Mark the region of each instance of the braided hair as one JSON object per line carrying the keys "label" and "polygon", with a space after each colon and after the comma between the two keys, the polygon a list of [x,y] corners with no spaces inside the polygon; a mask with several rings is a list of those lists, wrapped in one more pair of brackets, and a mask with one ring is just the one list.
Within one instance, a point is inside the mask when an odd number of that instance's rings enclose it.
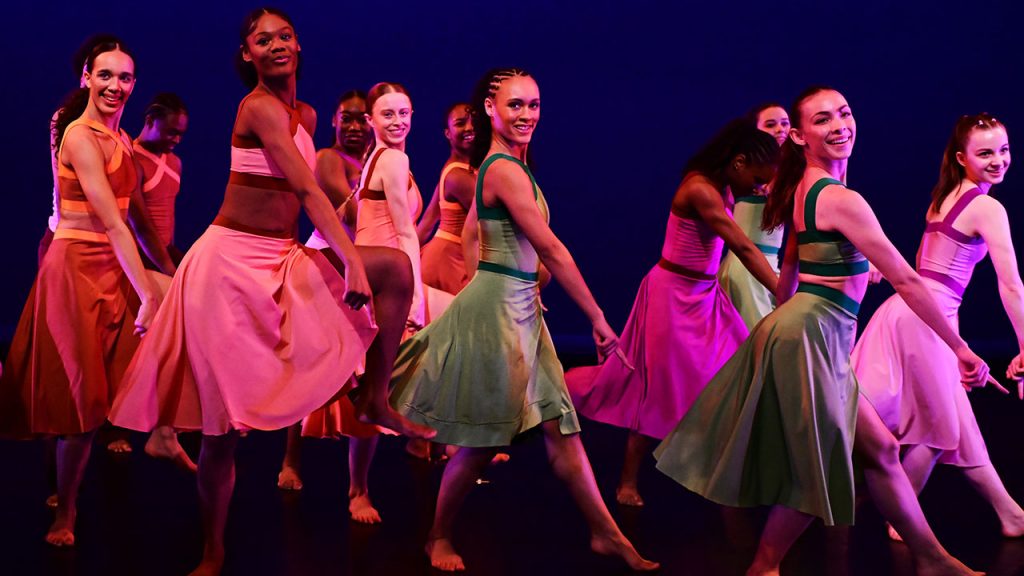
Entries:
{"label": "braided hair", "polygon": [[[486,117],[484,102],[489,98],[493,100],[502,83],[509,78],[518,77],[532,77],[529,73],[519,68],[496,68],[488,71],[477,83],[469,104],[472,110],[474,129],[476,133],[470,156],[470,166],[477,170],[485,159],[490,148],[493,129],[490,118]],[[531,164],[528,151],[527,164]]]}

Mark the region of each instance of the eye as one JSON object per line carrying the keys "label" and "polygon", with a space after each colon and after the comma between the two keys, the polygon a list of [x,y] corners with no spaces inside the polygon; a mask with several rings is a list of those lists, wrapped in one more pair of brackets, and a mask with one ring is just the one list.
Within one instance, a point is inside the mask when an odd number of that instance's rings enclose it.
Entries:
{"label": "eye", "polygon": [[852,116],[852,112],[848,111],[843,111],[840,116],[843,118],[847,118]]}
{"label": "eye", "polygon": [[540,105],[539,103],[535,102],[534,102],[530,104],[529,107],[531,110],[535,110],[539,109]]}
{"label": "eye", "polygon": [[280,38],[284,41],[289,41],[292,39],[293,35],[290,33],[282,33],[281,35],[280,33]]}
{"label": "eye", "polygon": [[818,125],[822,125],[828,122],[829,118],[822,116],[817,118],[816,118],[813,123],[813,124]]}
{"label": "eye", "polygon": [[111,74],[105,70],[98,73],[98,77],[101,79],[106,80],[111,78]]}

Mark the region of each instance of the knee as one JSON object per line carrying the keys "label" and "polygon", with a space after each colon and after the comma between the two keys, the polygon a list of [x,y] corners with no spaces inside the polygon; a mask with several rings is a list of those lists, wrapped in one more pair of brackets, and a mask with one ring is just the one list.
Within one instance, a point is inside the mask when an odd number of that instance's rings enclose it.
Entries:
{"label": "knee", "polygon": [[878,468],[885,469],[893,469],[901,466],[900,459],[900,446],[896,439],[889,433],[882,435],[878,435],[870,440],[866,448],[868,463]]}

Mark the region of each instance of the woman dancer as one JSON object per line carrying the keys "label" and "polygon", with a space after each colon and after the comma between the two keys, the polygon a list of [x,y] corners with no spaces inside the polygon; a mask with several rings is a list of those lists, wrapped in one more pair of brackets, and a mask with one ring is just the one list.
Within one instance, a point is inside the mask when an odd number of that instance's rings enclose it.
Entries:
{"label": "woman dancer", "polygon": [[470,105],[463,103],[455,103],[448,110],[444,134],[450,145],[450,155],[444,166],[437,186],[424,216],[418,225],[418,234],[422,241],[433,228],[439,211],[440,225],[432,239],[424,245],[421,256],[423,280],[426,285],[454,295],[458,293],[468,282],[461,241],[463,226],[473,199],[475,176],[469,166],[469,156],[475,137]]}
{"label": "woman dancer", "polygon": [[919,574],[974,574],[945,551],[930,530],[898,459],[898,446],[869,403],[859,401],[856,379],[849,364],[859,302],[867,286],[867,257],[872,259],[910,306],[956,354],[965,386],[981,386],[989,380],[988,369],[948,324],[922,280],[902,258],[882,232],[867,202],[840,182],[853,147],[857,127],[843,94],[829,88],[815,87],[803,92],[793,107],[794,122],[766,210],[764,228],[773,228],[791,221],[793,225],[777,293],[781,305],[757,325],[750,336],[711,381],[680,423],[657,449],[658,468],[688,488],[716,502],[736,506],[774,505],[748,575],[778,574],[783,556],[816,515],[829,524],[852,523],[854,514],[852,451],[857,450],[868,486],[878,508],[907,539]]}
{"label": "woman dancer", "polygon": [[[85,62],[85,87],[72,94],[58,114],[55,125],[61,216],[51,245],[47,251],[15,333],[0,386],[0,425],[6,435],[25,437],[57,435],[57,515],[46,536],[46,541],[57,546],[73,545],[78,491],[97,428],[107,419],[111,400],[142,332],[146,330],[159,303],[156,290],[145,273],[133,236],[126,225],[129,201],[137,183],[130,138],[118,127],[125,105],[135,85],[134,58],[120,42],[108,40],[94,45]],[[134,289],[142,300],[136,316],[128,307],[129,292]]]}
{"label": "woman dancer", "polygon": [[[366,119],[366,96],[361,90],[350,90],[340,96],[332,118],[332,126],[335,130],[334,145],[317,152],[316,177],[318,183],[338,212],[344,229],[350,239],[354,239],[357,209],[355,196],[367,148],[370,142],[370,129]],[[286,452],[278,478],[278,487],[287,490],[301,490],[303,486],[300,473],[302,425],[289,427]],[[305,246],[323,251],[329,257],[330,247],[318,230],[314,230]],[[358,478],[365,478],[366,474],[356,472],[363,467],[352,459],[354,452],[350,450],[350,486],[358,485]],[[332,428],[322,428],[314,436],[332,435],[339,431],[339,426]],[[329,413],[318,414],[324,427]],[[345,411],[351,409],[351,403],[342,398]],[[363,429],[354,422],[347,423],[354,428]],[[366,427],[367,432],[374,428]],[[336,405],[335,410],[343,408]]]}
{"label": "woman dancer", "polygon": [[616,493],[618,503],[635,506],[644,505],[637,486],[639,468],[650,447],[650,438],[663,439],[679,421],[713,375],[730,358],[749,331],[715,278],[724,243],[768,290],[774,290],[778,279],[770,264],[726,211],[734,191],[747,191],[765,184],[773,177],[780,150],[774,139],[742,120],[736,120],[720,132],[687,163],[682,181],[673,199],[660,261],[652,268],[642,283],[620,343],[628,362],[614,355],[601,365],[572,369],[565,377],[579,413],[592,419],[630,430],[622,473]]}
{"label": "woman dancer", "polygon": [[[929,327],[915,315],[899,295],[892,296],[874,313],[852,353],[852,362],[863,394],[904,449],[901,462],[916,493],[920,493],[936,462],[960,467],[969,482],[996,510],[1005,537],[1024,536],[1024,511],[1009,495],[994,468],[956,368],[956,358]],[[1011,161],[1006,127],[987,113],[959,118],[944,152],[940,173],[926,217],[928,223],[917,258],[917,269],[949,322],[956,327],[958,309],[976,263],[989,251],[999,280],[999,293],[1017,336],[1019,349],[1024,353],[1024,295],[1005,208],[989,194],[992,186],[1002,182]],[[1015,377],[1013,367],[1024,355],[1018,354],[1007,376]]]}
{"label": "woman dancer", "polygon": [[524,161],[540,112],[539,88],[533,78],[520,69],[499,69],[488,72],[477,85],[473,105],[477,135],[470,164],[479,167],[475,204],[479,216],[481,257],[476,275],[452,303],[447,312],[405,343],[396,364],[391,404],[411,419],[436,427],[438,442],[460,446],[444,471],[434,522],[425,548],[433,566],[449,572],[466,568],[450,542],[454,517],[473,484],[501,446],[507,446],[519,433],[541,426],[554,472],[566,483],[591,527],[591,546],[596,552],[621,556],[633,569],[650,570],[659,566],[642,558],[620,531],[602,501],[580,439],[578,422],[541,312],[537,287],[537,270],[542,260],[591,320],[598,349],[607,356],[617,351],[617,338],[590,293],[569,252],[547,226],[547,205]]}
{"label": "woman dancer", "polygon": [[[232,137],[232,168],[219,216],[188,252],[149,334],[130,366],[110,417],[114,424],[144,431],[160,425],[203,432],[198,478],[205,541],[203,559],[195,574],[219,574],[224,560],[224,531],[234,483],[234,453],[240,430],[281,428],[292,424],[338,395],[366,354],[366,383],[356,405],[361,415],[408,434],[429,435],[433,432],[375,404],[386,389],[387,360],[393,360],[408,302],[410,273],[400,254],[382,250],[355,250],[314,176],[314,109],[296,99],[296,74],[301,51],[291,20],[280,10],[265,8],[250,13],[243,22],[236,62],[245,83],[253,89],[239,106]],[[293,237],[300,208],[305,210],[337,256],[334,267],[321,253],[301,246]],[[382,288],[375,294],[374,309],[381,329],[376,338],[368,312],[360,309],[371,297],[367,275],[374,276]],[[335,267],[344,267],[344,279]]]}
{"label": "woman dancer", "polygon": [[[757,322],[775,308],[775,300],[773,294],[760,285],[734,254],[730,251],[723,260],[718,272],[718,281],[743,319],[748,329],[752,329]],[[746,235],[765,256],[772,268],[777,274],[779,269],[779,257],[783,240],[783,227],[765,231],[761,229],[761,222],[768,191],[766,185],[746,191],[734,190],[735,202],[733,209],[733,218]],[[756,107],[749,115],[752,122],[761,130],[774,136],[781,145],[788,136],[790,122],[784,108],[773,103]]]}

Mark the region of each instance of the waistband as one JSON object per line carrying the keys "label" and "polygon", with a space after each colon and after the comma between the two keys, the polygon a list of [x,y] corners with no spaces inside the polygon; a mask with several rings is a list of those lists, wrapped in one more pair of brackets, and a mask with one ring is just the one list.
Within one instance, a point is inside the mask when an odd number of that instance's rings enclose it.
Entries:
{"label": "waistband", "polygon": [[450,232],[444,230],[438,229],[434,236],[436,238],[437,238],[452,242],[457,244],[461,244],[461,238]]}
{"label": "waistband", "polygon": [[490,272],[504,275],[527,281],[534,282],[538,281],[539,275],[535,272],[526,272],[496,263],[482,260],[478,262],[478,270],[482,270]]}
{"label": "waistband", "polygon": [[294,231],[273,231],[245,225],[225,216],[218,214],[212,224],[218,226],[250,234],[272,238],[288,240],[296,239]]}
{"label": "waistband", "polygon": [[814,295],[825,299],[839,306],[854,316],[858,315],[860,307],[860,303],[839,290],[822,285],[800,282],[796,291]]}
{"label": "waistband", "polygon": [[939,272],[927,269],[922,269],[917,271],[921,277],[928,278],[938,282],[954,291],[958,296],[962,297],[965,291],[966,287],[962,285],[949,275]]}
{"label": "waistband", "polygon": [[674,273],[691,279],[708,281],[717,279],[715,275],[697,271],[687,268],[664,258],[661,258],[657,264],[657,266]]}

